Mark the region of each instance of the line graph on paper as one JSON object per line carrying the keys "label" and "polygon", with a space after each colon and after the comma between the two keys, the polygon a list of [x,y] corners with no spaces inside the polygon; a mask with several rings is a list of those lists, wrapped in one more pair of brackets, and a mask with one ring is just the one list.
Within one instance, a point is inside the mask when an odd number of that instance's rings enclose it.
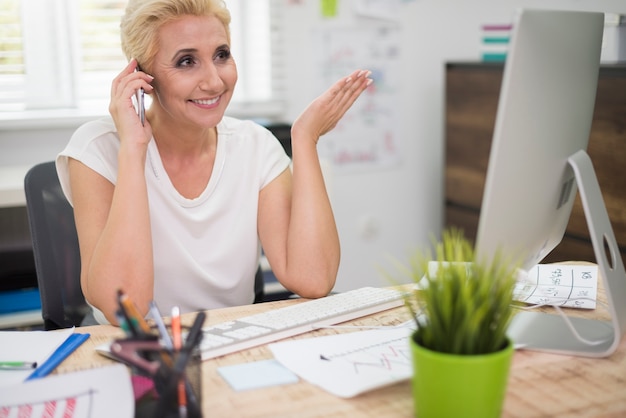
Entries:
{"label": "line graph on paper", "polygon": [[276,360],[302,378],[337,396],[348,398],[370,390],[407,380],[412,376],[412,365],[409,341],[409,337],[413,330],[409,325],[372,330],[351,332],[333,335],[283,341],[268,345]]}
{"label": "line graph on paper", "polygon": [[322,354],[321,358],[330,361],[341,361],[350,364],[355,374],[359,375],[364,373],[375,372],[382,372],[394,375],[402,376],[411,371],[411,355],[407,337],[403,335],[402,337],[395,338],[356,348],[348,351],[331,354]]}

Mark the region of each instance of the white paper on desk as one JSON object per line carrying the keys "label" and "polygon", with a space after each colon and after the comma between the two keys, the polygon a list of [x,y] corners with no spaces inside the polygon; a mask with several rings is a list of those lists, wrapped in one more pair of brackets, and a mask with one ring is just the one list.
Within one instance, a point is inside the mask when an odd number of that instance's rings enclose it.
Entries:
{"label": "white paper on desk", "polygon": [[596,309],[598,278],[598,265],[539,264],[529,270],[526,274],[522,274],[517,283],[514,296],[516,300],[530,304],[545,305],[554,305],[563,307],[585,309]]}
{"label": "white paper on desk", "polygon": [[[409,338],[413,330],[409,327],[404,326],[310,338],[285,341],[268,345],[270,349],[278,361],[305,380],[339,397],[349,398],[370,390],[386,386],[409,378],[412,374],[412,364],[410,351]],[[328,359],[323,361],[322,356]]]}
{"label": "white paper on desk", "polygon": [[[32,418],[62,416],[93,418],[130,417],[134,416],[134,396],[129,372],[126,366],[118,364],[110,366],[58,375],[51,375],[44,378],[31,380],[11,387],[3,388],[0,394],[0,415],[8,417],[28,416]],[[28,411],[29,415],[23,415]]]}
{"label": "white paper on desk", "polygon": [[[39,365],[43,364],[58,347],[74,332],[74,328],[70,328],[59,331],[0,331],[0,361],[18,361],[35,362]],[[0,387],[12,385],[23,382],[34,370],[0,370]]]}

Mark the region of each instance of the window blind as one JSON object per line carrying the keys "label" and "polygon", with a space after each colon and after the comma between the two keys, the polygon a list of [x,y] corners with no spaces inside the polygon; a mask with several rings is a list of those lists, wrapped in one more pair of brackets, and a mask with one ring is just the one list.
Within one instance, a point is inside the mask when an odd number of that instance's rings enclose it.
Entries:
{"label": "window blind", "polygon": [[79,5],[78,24],[80,41],[78,46],[79,66],[79,100],[87,101],[109,98],[111,81],[127,63],[126,59],[121,50],[119,25],[127,1],[93,0],[80,0]]}
{"label": "window blind", "polygon": [[[57,108],[73,108],[101,106],[108,103],[111,81],[127,63],[121,51],[119,35],[119,23],[127,2],[118,0],[0,0],[0,111]],[[233,53],[238,65],[239,81],[229,112],[238,115],[253,116],[270,116],[282,110],[283,87],[281,65],[284,61],[281,38],[279,0],[225,0],[232,16],[231,28]]]}
{"label": "window blind", "polygon": [[22,46],[22,27],[20,19],[20,4],[19,0],[0,0],[0,109],[5,108],[13,110],[19,107],[14,105],[24,101],[24,86],[25,70]]}

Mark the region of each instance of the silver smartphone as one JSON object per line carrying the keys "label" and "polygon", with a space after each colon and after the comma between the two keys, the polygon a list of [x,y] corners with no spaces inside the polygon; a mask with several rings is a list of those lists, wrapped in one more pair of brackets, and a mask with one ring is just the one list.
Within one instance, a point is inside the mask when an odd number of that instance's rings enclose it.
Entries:
{"label": "silver smartphone", "polygon": [[144,92],[143,88],[141,88],[136,92],[136,96],[137,110],[139,118],[143,126],[145,123],[145,109],[144,96]]}

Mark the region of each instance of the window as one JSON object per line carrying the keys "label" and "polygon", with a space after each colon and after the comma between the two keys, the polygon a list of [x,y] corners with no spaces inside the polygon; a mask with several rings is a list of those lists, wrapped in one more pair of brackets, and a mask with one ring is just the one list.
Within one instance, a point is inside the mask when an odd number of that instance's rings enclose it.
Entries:
{"label": "window", "polygon": [[4,108],[12,103],[23,102],[24,98],[23,92],[25,68],[22,47],[22,29],[19,18],[19,0],[0,0],[0,109]]}
{"label": "window", "polygon": [[[107,109],[111,81],[127,63],[121,51],[119,37],[119,23],[127,1],[101,0],[0,0],[0,111],[19,111],[36,109],[95,108]],[[270,116],[280,111],[282,91],[280,64],[280,32],[276,20],[280,11],[278,0],[225,0],[232,14],[231,28],[233,53],[238,64],[239,81],[231,106],[231,113],[253,116]]]}

